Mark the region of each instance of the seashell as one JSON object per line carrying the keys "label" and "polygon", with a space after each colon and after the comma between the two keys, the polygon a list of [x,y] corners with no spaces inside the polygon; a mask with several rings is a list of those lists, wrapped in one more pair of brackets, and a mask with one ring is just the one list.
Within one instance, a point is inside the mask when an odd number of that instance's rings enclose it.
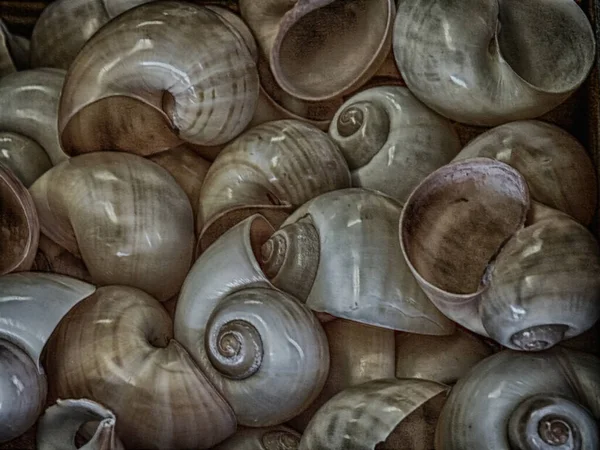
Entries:
{"label": "seashell", "polygon": [[408,0],[399,2],[394,31],[394,51],[397,64],[408,87],[414,95],[438,113],[459,122],[473,125],[492,126],[515,120],[530,119],[543,115],[563,102],[583,83],[591,69],[595,58],[595,44],[593,30],[585,14],[577,4],[570,0],[540,0],[524,2],[516,0],[469,0],[461,2]]}
{"label": "seashell", "polygon": [[192,208],[184,192],[168,172],[154,163],[135,155],[113,152],[101,152],[73,158],[55,167],[42,176],[30,189],[40,217],[42,233],[84,262],[94,283],[98,285],[119,284],[141,288],[163,302],[176,294],[184,280],[191,263],[194,239]]}
{"label": "seashell", "polygon": [[341,319],[337,319],[323,325],[329,345],[330,363],[329,375],[323,389],[317,398],[303,413],[291,420],[289,424],[299,431],[304,431],[313,415],[331,398],[346,388],[377,379],[394,378],[395,351],[394,344],[394,331],[382,328],[375,327]]}
{"label": "seashell", "polygon": [[44,173],[53,166],[45,150],[33,140],[29,138],[16,133],[0,131],[0,163],[3,164],[14,173],[21,182],[27,188]]}
{"label": "seashell", "polygon": [[9,169],[0,162],[0,275],[16,271],[24,271],[29,269],[32,265],[36,254],[40,230],[40,224],[33,199],[25,187]]}
{"label": "seashell", "polygon": [[275,426],[277,427],[246,429],[238,430],[234,435],[213,449],[214,450],[296,450],[300,441],[300,434],[289,428],[281,426]]}
{"label": "seashell", "polygon": [[177,1],[158,1],[142,5],[124,13],[107,24],[87,42],[69,69],[60,106],[58,126],[63,147],[69,155],[103,150],[117,150],[138,153],[145,156],[170,149],[184,142],[204,146],[214,146],[228,142],[242,132],[252,118],[258,98],[259,82],[255,62],[244,39],[243,23],[227,10],[216,7],[205,7]]}
{"label": "seashell", "polygon": [[455,161],[476,157],[484,157],[496,159],[510,165],[519,171],[527,181],[532,199],[550,207],[567,213],[584,225],[588,225],[594,216],[597,199],[597,184],[594,166],[584,147],[572,136],[560,128],[540,121],[518,121],[499,126],[482,134],[469,143],[456,157]]}
{"label": "seashell", "polygon": [[387,196],[370,190],[354,188],[324,194],[305,204],[292,214],[262,248],[262,266],[273,285],[297,297],[314,311],[327,313],[337,317],[386,328],[426,334],[452,334],[454,327],[453,323],[437,310],[421,289],[405,262],[398,240],[396,229],[402,209],[399,203]]}
{"label": "seashell", "polygon": [[185,144],[174,149],[152,155],[149,159],[162,167],[170,173],[187,195],[193,210],[194,217],[198,217],[199,202],[201,187],[211,163],[200,156],[188,146]]}
{"label": "seashell", "polygon": [[64,275],[90,283],[92,282],[92,278],[85,265],[82,260],[78,258],[56,243],[44,235],[40,234],[37,252],[31,269],[32,271],[49,272]]}
{"label": "seashell", "polygon": [[380,450],[422,450],[431,449],[436,417],[446,396],[447,387],[431,381],[412,379],[383,379],[372,381],[348,388],[335,396],[320,409],[310,422],[300,442],[299,450],[328,450],[333,449]]}
{"label": "seashell", "polygon": [[319,322],[310,310],[290,296],[273,288],[263,273],[255,256],[274,230],[262,216],[256,215],[241,222],[229,230],[201,255],[192,268],[181,290],[175,316],[175,337],[188,351],[202,370],[232,407],[240,424],[245,426],[262,427],[280,424],[292,418],[308,407],[323,388],[329,368],[329,356],[326,337]]}
{"label": "seashell", "polygon": [[406,201],[411,191],[430,173],[451,161],[461,149],[460,141],[450,122],[429,109],[413,96],[407,88],[396,86],[382,86],[368,89],[356,94],[343,104],[336,114],[328,133],[339,146],[351,170],[353,186],[374,189],[389,195],[402,203]]}
{"label": "seashell", "polygon": [[492,354],[492,349],[482,340],[459,328],[453,335],[440,337],[403,333],[396,334],[396,368],[395,377],[400,378],[416,378],[434,381],[451,386],[468,373],[468,371],[480,361]]}
{"label": "seashell", "polygon": [[45,413],[40,419],[37,431],[37,450],[76,450],[75,439],[77,433],[82,426],[91,421],[99,421],[94,434],[88,442],[79,448],[86,450],[125,450],[115,431],[116,419],[114,413],[95,402],[86,399],[72,400],[59,400],[56,404],[48,408]]}
{"label": "seashell", "polygon": [[449,164],[427,177],[411,195],[403,211],[400,224],[401,244],[407,262],[420,285],[435,305],[448,317],[474,332],[490,337],[508,348],[524,350],[543,350],[589,329],[600,316],[600,250],[595,239],[588,230],[567,215],[538,204],[530,216],[535,220],[524,225],[529,207],[529,196],[526,181],[515,169],[501,162],[485,158],[475,158]]}
{"label": "seashell", "polygon": [[29,40],[18,36],[13,36],[0,17],[0,78],[8,74],[21,70],[28,69]]}
{"label": "seashell", "polygon": [[103,26],[113,18],[129,9],[152,0],[56,0],[46,6],[39,17],[32,32],[31,43],[31,67],[52,67],[67,70],[86,42]]}
{"label": "seashell", "polygon": [[116,431],[126,448],[162,449],[191,448],[207,449],[235,432],[235,418],[229,406],[220,396],[178,342],[172,339],[172,325],[168,314],[155,299],[138,289],[124,286],[107,286],[99,288],[95,294],[73,309],[61,322],[48,346],[47,363],[51,392],[61,398],[88,398],[108,407],[117,416]]}
{"label": "seashell", "polygon": [[67,158],[61,147],[58,137],[57,123],[58,105],[65,76],[65,71],[45,68],[25,71],[10,74],[0,79],[0,131],[17,133],[33,140],[45,150],[53,164],[57,164]]}
{"label": "seashell", "polygon": [[600,441],[597,422],[600,417],[599,387],[600,360],[590,355],[570,350],[566,352],[556,348],[545,352],[523,353],[506,350],[482,361],[464,378],[460,380],[452,390],[440,416],[436,434],[436,450],[461,450],[475,448],[536,450],[555,449],[574,450],[597,449]]}
{"label": "seashell", "polygon": [[53,331],[64,315],[76,304],[93,293],[95,288],[89,284],[62,276],[51,274],[20,273],[0,276],[0,443],[14,439],[27,431],[35,422],[43,410],[46,399],[47,386],[43,368],[40,362],[40,356]]}
{"label": "seashell", "polygon": [[[272,0],[260,2],[240,0],[240,9],[242,16],[254,33],[263,54],[268,60],[276,82],[284,91],[299,99],[311,101],[320,101],[338,97],[353,90],[363,84],[375,74],[386,58],[391,40],[395,5],[393,0],[347,0],[343,1],[327,0],[310,0],[290,1]],[[356,45],[357,39],[361,45]]]}
{"label": "seashell", "polygon": [[337,146],[325,133],[308,124],[293,120],[283,120],[263,124],[246,132],[223,150],[209,169],[202,187],[197,224],[202,224],[197,253],[201,253],[224,232],[240,221],[256,213],[262,214],[275,226],[280,225],[292,211],[310,199],[328,191],[350,187],[350,176],[347,164]]}

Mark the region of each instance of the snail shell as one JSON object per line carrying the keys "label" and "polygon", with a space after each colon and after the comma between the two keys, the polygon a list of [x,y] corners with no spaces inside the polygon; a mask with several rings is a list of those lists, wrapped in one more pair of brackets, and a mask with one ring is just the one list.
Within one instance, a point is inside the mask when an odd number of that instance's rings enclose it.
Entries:
{"label": "snail shell", "polygon": [[120,150],[147,155],[170,149],[184,142],[206,146],[213,146],[227,142],[242,132],[253,116],[258,96],[259,84],[255,61],[244,39],[244,32],[236,28],[246,26],[229,11],[216,7],[205,7],[177,1],[158,1],[142,5],[124,13],[107,24],[87,42],[69,69],[61,101],[58,124],[62,144],[67,153],[73,154],[107,150]]}
{"label": "snail shell", "polygon": [[59,100],[65,77],[65,71],[45,68],[25,71],[10,74],[0,79],[0,131],[17,133],[33,140],[45,150],[53,164],[57,164],[67,158],[61,147],[58,137],[57,120]]}
{"label": "snail shell", "polygon": [[297,450],[300,440],[300,434],[287,427],[277,426],[277,427],[246,429],[239,430],[231,437],[212,450]]}
{"label": "snail shell", "polygon": [[72,400],[59,400],[56,404],[48,408],[39,421],[37,432],[37,450],[76,450],[75,439],[77,433],[82,426],[91,421],[100,421],[93,436],[86,444],[79,448],[85,450],[125,450],[115,432],[116,418],[113,412],[108,410],[98,403],[86,399]]}
{"label": "snail shell", "polygon": [[539,121],[518,121],[499,126],[482,134],[469,143],[456,157],[455,161],[476,157],[486,157],[496,159],[510,165],[519,171],[527,181],[532,199],[550,207],[567,213],[584,225],[588,225],[594,216],[597,199],[597,184],[594,166],[584,147],[572,136],[563,130],[553,125]]}
{"label": "snail shell", "polygon": [[353,186],[378,190],[404,203],[413,189],[430,173],[451,161],[461,149],[460,141],[450,122],[429,109],[413,96],[406,88],[397,86],[382,86],[365,90],[355,95],[343,104],[334,117],[328,133],[339,146],[351,170]]}
{"label": "snail shell", "polygon": [[440,114],[460,122],[475,125],[492,126],[514,120],[535,118],[551,110],[565,100],[583,83],[591,69],[595,58],[594,33],[586,15],[576,3],[570,0],[539,0],[524,2],[517,0],[468,0],[457,3],[444,0],[407,0],[399,3],[394,32],[394,50],[397,64],[411,92],[422,101]]}
{"label": "snail shell", "polygon": [[95,285],[120,284],[141,288],[163,302],[177,293],[190,267],[194,242],[192,209],[187,197],[168,172],[150,161],[135,155],[113,152],[101,152],[73,158],[55,167],[42,176],[30,189],[40,217],[41,227],[44,234],[84,262]]}
{"label": "snail shell", "polygon": [[51,274],[20,273],[0,276],[0,443],[14,439],[27,431],[35,422],[43,410],[46,400],[47,384],[40,361],[40,356],[50,336],[64,315],[76,304],[93,293],[95,288],[89,284],[62,276]]}
{"label": "snail shell", "polygon": [[95,294],[72,310],[61,322],[48,346],[47,363],[51,393],[62,398],[87,398],[100,403],[111,409],[117,418],[116,431],[126,448],[164,449],[171,448],[209,448],[235,432],[235,418],[230,408],[211,385],[181,345],[172,338],[172,325],[168,314],[155,299],[138,289],[122,286],[107,286],[99,288]]}
{"label": "snail shell", "polygon": [[312,198],[329,191],[350,187],[350,176],[348,167],[338,147],[325,133],[310,125],[296,120],[283,120],[262,124],[246,132],[223,150],[209,169],[202,187],[197,225],[203,225],[199,240],[199,250],[203,251],[225,231],[240,221],[256,213],[262,214],[277,227],[295,209]]}
{"label": "snail shell", "polygon": [[33,200],[26,188],[12,172],[0,162],[0,275],[16,271],[30,270],[37,251],[40,229],[40,225]]}
{"label": "snail shell", "polygon": [[305,204],[290,216],[262,249],[262,266],[272,283],[277,287],[296,296],[314,311],[327,313],[337,317],[386,328],[426,334],[452,334],[454,324],[437,310],[421,289],[405,262],[397,237],[397,226],[401,211],[401,205],[391,198],[371,190],[353,188],[326,193]]}
{"label": "snail shell", "polygon": [[78,258],[56,243],[41,233],[40,235],[37,251],[31,270],[33,271],[48,272],[64,275],[90,283],[92,282],[92,278],[85,265],[82,260]]}
{"label": "snail shell", "polygon": [[28,39],[12,35],[0,17],[0,78],[8,74],[15,72],[19,70],[28,69],[29,43]]}
{"label": "snail shell", "polygon": [[271,70],[278,85],[289,94],[302,100],[319,101],[335,98],[353,90],[363,84],[376,73],[387,55],[391,41],[395,5],[393,0],[342,0],[301,0],[297,1],[277,0],[260,1],[240,0],[240,12],[252,30],[265,57],[269,60]]}
{"label": "snail shell", "polygon": [[[335,396],[320,409],[311,421],[301,439],[299,450],[323,450],[352,448],[358,450],[388,449],[392,450],[423,450],[432,448],[428,445],[432,437],[433,426],[424,420],[426,416],[435,415],[446,395],[447,387],[431,381],[412,379],[384,379],[372,381],[348,388]],[[421,420],[412,422],[409,429],[404,428],[402,422],[409,421],[414,413],[421,414]],[[427,412],[423,414],[425,407]]]}
{"label": "snail shell", "polygon": [[329,369],[329,356],[326,337],[318,320],[310,310],[290,296],[273,288],[260,268],[256,256],[274,230],[262,216],[256,215],[241,222],[229,230],[201,255],[192,268],[181,290],[175,316],[175,337],[189,352],[206,375],[232,407],[240,425],[259,427],[280,424],[292,418],[308,407],[322,389]]}
{"label": "snail shell", "polygon": [[396,368],[395,377],[400,378],[416,378],[429,380],[449,385],[453,384],[467,374],[470,369],[483,359],[492,354],[492,349],[480,339],[461,329],[457,329],[453,335],[443,337],[401,333],[396,334]]}
{"label": "snail shell", "polygon": [[10,132],[4,132],[0,131],[0,163],[3,164],[11,170],[23,184],[27,188],[44,173],[53,166],[47,154],[41,146],[33,140],[22,135]]}
{"label": "snail shell", "polygon": [[492,338],[508,348],[527,350],[541,350],[588,330],[600,316],[600,250],[596,241],[589,231],[565,214],[537,204],[529,216],[533,219],[523,228],[529,208],[529,196],[526,181],[515,169],[503,163],[488,158],[474,158],[453,163],[443,167],[425,179],[411,195],[403,211],[400,224],[402,249],[410,268],[427,295],[444,314],[472,331]]}
{"label": "snail shell", "polygon": [[600,441],[597,422],[600,417],[599,387],[600,383],[600,361],[593,356],[571,350],[567,352],[557,348],[549,351],[534,353],[523,353],[507,350],[488,358],[481,362],[453,388],[439,419],[436,435],[436,450],[459,450],[481,448],[500,450],[518,449],[523,450],[596,450]]}

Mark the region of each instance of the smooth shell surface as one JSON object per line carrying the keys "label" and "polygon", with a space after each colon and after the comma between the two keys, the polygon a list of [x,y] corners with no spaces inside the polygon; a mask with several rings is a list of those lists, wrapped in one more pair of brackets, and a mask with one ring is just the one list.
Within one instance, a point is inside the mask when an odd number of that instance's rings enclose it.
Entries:
{"label": "smooth shell surface", "polygon": [[300,434],[287,427],[277,426],[277,427],[249,429],[240,429],[231,437],[224,442],[212,450],[297,450],[300,440]]}
{"label": "smooth shell surface", "polygon": [[77,400],[58,400],[56,404],[48,408],[39,421],[37,432],[37,450],[76,450],[75,437],[80,428],[87,423],[99,421],[94,434],[89,441],[79,448],[85,450],[125,450],[115,432],[116,418],[112,412],[96,402],[84,399]]}
{"label": "smooth shell surface", "polygon": [[236,137],[249,123],[254,113],[258,96],[259,80],[255,62],[237,26],[245,26],[240,20],[232,21],[230,12],[214,7],[197,6],[186,2],[156,1],[138,7],[124,13],[105,26],[88,41],[70,67],[60,105],[59,128],[62,143],[67,153],[74,154],[104,150],[119,150],[147,155],[170,149],[184,142],[207,146],[222,144]]}
{"label": "smooth shell surface", "polygon": [[156,300],[138,289],[119,286],[100,287],[94,295],[79,305],[62,321],[49,345],[47,357],[48,376],[52,394],[62,398],[87,398],[100,403],[111,409],[117,417],[116,431],[126,448],[164,449],[189,448],[208,449],[233,433],[235,429],[235,418],[230,408],[211,385],[181,345],[172,338],[172,325],[168,314]]}
{"label": "smooth shell surface", "polygon": [[[431,381],[406,379],[402,380],[392,379],[384,379],[372,381],[348,388],[335,396],[320,409],[310,422],[300,442],[299,450],[353,449],[358,450],[391,449],[404,450],[415,449],[424,450],[424,446],[414,447],[408,436],[400,433],[396,436],[392,436],[400,423],[428,402],[439,396],[443,396],[447,388],[443,385]],[[392,447],[382,443],[389,439],[395,439]],[[423,443],[427,436],[420,435],[417,442]]]}
{"label": "smooth shell surface", "polygon": [[39,213],[43,233],[75,256],[83,260],[94,282],[99,285],[120,284],[137,287],[164,301],[177,293],[190,267],[193,250],[193,214],[188,198],[170,174],[158,165],[139,156],[114,152],[99,152],[72,158],[44,174],[30,189]]}
{"label": "smooth shell surface", "polygon": [[353,186],[374,189],[384,193],[404,203],[413,189],[430,173],[451,161],[461,149],[460,141],[450,122],[428,108],[413,96],[407,88],[396,86],[383,86],[367,89],[353,96],[343,104],[334,117],[329,130],[330,136],[340,147],[351,170]]}
{"label": "smooth shell surface", "polygon": [[33,140],[45,150],[54,165],[68,158],[59,143],[57,123],[59,101],[65,77],[65,72],[61,70],[44,68],[24,71],[10,74],[0,79],[0,131],[17,133]]}
{"label": "smooth shell surface", "polygon": [[411,92],[437,112],[456,121],[475,125],[492,126],[514,120],[535,118],[549,111],[561,103],[584,82],[593,64],[595,53],[594,34],[586,15],[573,0],[537,0],[524,2],[517,0],[469,0],[461,1],[435,0],[402,0],[398,5],[394,34],[394,50],[397,64]]}
{"label": "smooth shell surface", "polygon": [[40,176],[53,166],[47,154],[41,146],[33,140],[25,136],[16,133],[0,131],[0,163],[8,167],[27,188],[31,186]]}

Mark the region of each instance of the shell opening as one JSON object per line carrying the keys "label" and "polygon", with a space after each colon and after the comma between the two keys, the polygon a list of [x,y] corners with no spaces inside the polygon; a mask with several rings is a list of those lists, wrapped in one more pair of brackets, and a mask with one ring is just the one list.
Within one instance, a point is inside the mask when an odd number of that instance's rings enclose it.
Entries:
{"label": "shell opening", "polygon": [[262,443],[265,449],[266,450],[295,450],[299,447],[300,439],[292,433],[284,431],[269,431],[263,435],[262,439]]}
{"label": "shell opening", "polygon": [[554,324],[552,325],[543,325],[532,327],[514,334],[511,338],[511,342],[520,349],[528,351],[540,351],[552,347],[562,341],[569,328],[567,325]]}
{"label": "shell opening", "polygon": [[226,377],[238,380],[248,378],[258,371],[261,365],[263,356],[263,344],[258,330],[251,324],[242,320],[233,320],[222,325],[215,331],[210,333],[210,336],[207,342],[208,347],[207,352],[210,360],[214,367]]}
{"label": "shell opening", "polygon": [[545,417],[540,421],[539,426],[538,433],[545,443],[556,446],[561,446],[572,440],[572,430],[568,423],[559,417]]}

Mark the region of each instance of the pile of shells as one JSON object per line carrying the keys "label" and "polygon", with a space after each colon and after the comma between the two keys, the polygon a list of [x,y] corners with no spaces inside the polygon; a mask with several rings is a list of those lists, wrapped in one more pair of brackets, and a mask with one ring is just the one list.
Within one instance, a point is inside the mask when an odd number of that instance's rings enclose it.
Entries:
{"label": "pile of shells", "polygon": [[[537,119],[568,99],[585,82],[595,60],[594,34],[586,16],[574,0],[247,0],[215,2],[166,0],[56,0],[44,10],[29,41],[13,35],[0,23],[0,439],[0,448],[25,448],[45,450],[168,449],[263,450],[599,450],[600,361],[585,344],[600,316],[600,245],[588,228],[596,212],[597,185],[594,167],[582,143],[561,128]],[[466,142],[458,131],[465,125],[481,127],[476,138]]]}

